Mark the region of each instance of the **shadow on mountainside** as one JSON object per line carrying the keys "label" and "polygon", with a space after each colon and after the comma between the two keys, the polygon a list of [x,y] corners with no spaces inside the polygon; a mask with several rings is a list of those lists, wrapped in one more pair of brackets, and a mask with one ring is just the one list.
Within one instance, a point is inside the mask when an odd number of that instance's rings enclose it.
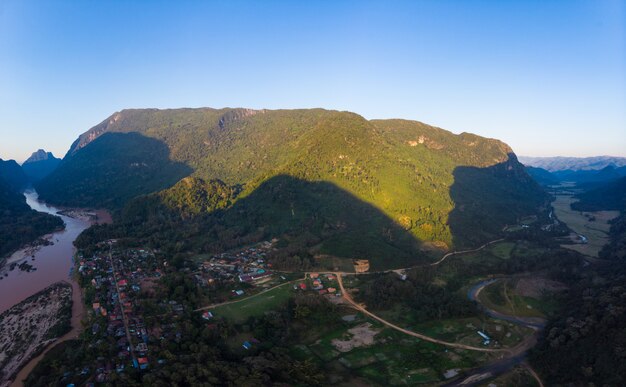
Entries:
{"label": "shadow on mountainside", "polygon": [[[432,260],[420,248],[420,243],[413,235],[376,208],[330,182],[312,182],[285,175],[280,175],[271,178],[261,184],[248,195],[240,198],[230,207],[190,217],[181,215],[181,208],[174,210],[164,204],[163,196],[168,192],[138,198],[128,203],[117,223],[110,227],[92,229],[80,238],[81,245],[111,237],[124,237],[131,234],[142,240],[171,253],[190,251],[214,253],[273,238],[280,238],[279,249],[273,260],[284,268],[295,269],[316,265],[331,269],[353,270],[352,259],[369,259],[373,270],[412,266]],[[184,199],[168,198],[168,202],[179,202],[200,196],[182,193],[180,185],[195,186],[181,183],[169,190]]]}
{"label": "shadow on mountainside", "polygon": [[517,162],[516,156],[510,152],[508,161],[483,168],[461,166],[454,169],[454,182],[450,189],[450,195],[455,205],[448,218],[448,222],[456,249],[473,248],[502,235],[502,230],[505,225],[516,224],[521,217],[536,214],[538,209],[548,204],[548,195],[524,170],[523,166]]}
{"label": "shadow on mountainside", "polygon": [[73,157],[75,161],[71,163],[62,162],[56,170],[35,186],[42,199],[59,205],[114,208],[139,195],[155,192],[172,186],[179,180],[193,172],[192,168],[182,163],[172,161],[169,156],[169,149],[163,142],[135,133],[105,133],[90,144],[88,150],[80,149]]}

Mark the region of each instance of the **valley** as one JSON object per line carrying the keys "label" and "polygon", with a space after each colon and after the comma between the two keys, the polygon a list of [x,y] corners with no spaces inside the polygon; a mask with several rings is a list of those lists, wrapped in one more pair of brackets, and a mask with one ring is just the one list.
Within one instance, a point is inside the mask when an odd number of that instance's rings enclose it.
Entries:
{"label": "valley", "polygon": [[573,184],[564,183],[558,186],[554,186],[550,188],[555,195],[555,199],[552,203],[556,217],[567,225],[573,232],[569,237],[570,241],[562,246],[579,252],[586,255],[597,258],[600,251],[609,241],[610,222],[619,216],[619,211],[612,210],[592,211],[580,211],[572,209],[572,204],[580,201],[572,196],[583,191],[576,189]]}
{"label": "valley", "polygon": [[[458,135],[417,122],[398,120],[366,120],[352,113],[320,110],[278,111],[239,109],[189,109],[164,111],[140,109],[118,112],[80,137],[57,167],[34,184],[48,201],[66,206],[105,206],[113,213],[112,221],[94,225],[101,213],[63,207],[63,211],[37,201],[36,193],[25,194],[30,207],[62,217],[67,228],[48,237],[51,245],[20,251],[9,259],[7,275],[0,285],[12,288],[39,286],[38,274],[57,281],[72,275],[79,309],[74,313],[73,330],[22,369],[14,385],[87,384],[234,384],[293,383],[297,384],[450,385],[515,380],[542,386],[542,364],[535,361],[553,325],[568,309],[572,290],[603,267],[606,244],[616,241],[611,221],[618,211],[575,211],[570,204],[603,206],[580,194],[595,191],[564,183],[544,190],[526,171],[506,144],[465,133]],[[252,144],[264,157],[252,157]],[[66,260],[47,259],[61,254]]]}

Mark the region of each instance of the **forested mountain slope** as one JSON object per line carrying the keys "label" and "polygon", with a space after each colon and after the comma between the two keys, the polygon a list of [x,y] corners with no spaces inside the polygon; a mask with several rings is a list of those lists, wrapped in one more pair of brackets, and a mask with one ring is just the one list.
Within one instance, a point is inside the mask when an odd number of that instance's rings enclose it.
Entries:
{"label": "forested mountain slope", "polygon": [[[255,195],[256,191],[273,178],[286,177],[276,189],[299,192],[302,184],[324,183],[379,212],[417,241],[434,243],[442,247],[468,246],[493,237],[505,224],[516,222],[519,217],[536,212],[546,201],[546,194],[529,177],[508,146],[502,142],[465,133],[458,135],[414,121],[396,120],[367,120],[353,113],[322,110],[289,110],[207,109],[146,110],[122,110],[78,138],[57,170],[37,185],[41,198],[56,204],[84,206],[104,206],[118,210],[138,196],[157,192],[172,186],[183,177],[190,176],[207,181],[220,181],[238,194],[229,199],[233,208],[242,200]],[[309,216],[302,218],[278,211],[293,220],[275,219],[271,221],[286,225],[281,230],[310,229],[310,221],[320,212],[307,209]],[[277,195],[269,201],[277,205],[290,206]],[[343,213],[342,217],[330,219],[349,224],[349,214]],[[186,195],[190,207],[194,206],[194,196]],[[256,229],[268,224],[250,224]],[[461,232],[471,224],[481,225]],[[376,233],[383,234],[385,230],[377,228]],[[324,200],[335,200],[330,194]],[[261,216],[259,222],[269,221]]]}
{"label": "forested mountain slope", "polygon": [[13,160],[4,160],[0,159],[0,177],[12,190],[17,191],[21,190],[27,187],[29,183],[29,180],[19,164]]}
{"label": "forested mountain slope", "polygon": [[0,177],[0,259],[17,249],[23,245],[31,242],[41,236],[51,232],[63,226],[61,218],[38,212],[31,209],[26,203],[24,196],[17,192]]}
{"label": "forested mountain slope", "polygon": [[47,152],[42,149],[40,149],[34,153],[21,165],[24,172],[32,182],[38,181],[50,174],[57,168],[61,161],[61,159],[56,158],[51,152]]}

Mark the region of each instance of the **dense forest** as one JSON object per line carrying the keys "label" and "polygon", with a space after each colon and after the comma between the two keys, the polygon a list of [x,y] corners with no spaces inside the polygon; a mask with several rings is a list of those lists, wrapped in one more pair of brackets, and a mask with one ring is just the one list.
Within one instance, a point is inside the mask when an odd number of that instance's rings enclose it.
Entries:
{"label": "dense forest", "polygon": [[33,242],[38,238],[53,231],[64,228],[63,221],[58,217],[38,212],[31,209],[26,203],[25,197],[14,190],[0,177],[0,259],[20,248],[25,244]]}
{"label": "dense forest", "polygon": [[[100,229],[107,235],[139,235],[158,246],[165,240],[177,240],[179,251],[192,247],[198,251],[213,251],[268,237],[276,237],[301,246],[300,252],[316,247],[310,254],[327,254],[345,257],[350,249],[352,257],[381,255],[387,257],[396,256],[403,262],[415,252],[397,247],[411,240],[426,247],[446,249],[474,246],[497,237],[505,225],[516,223],[521,217],[535,213],[546,204],[547,196],[527,174],[509,147],[501,142],[465,133],[458,135],[414,121],[396,120],[366,120],[357,114],[318,109],[306,110],[184,109],[170,110],[122,110],[79,137],[57,170],[36,185],[42,199],[58,204],[108,207],[117,213],[118,229]],[[375,214],[373,227],[365,227],[363,211]],[[314,191],[310,194],[302,192],[303,183]],[[190,175],[187,185],[175,183]],[[195,220],[183,225],[180,218]]]}
{"label": "dense forest", "polygon": [[[532,353],[531,360],[533,364],[549,384],[569,384],[584,385],[592,383],[596,385],[626,385],[626,303],[626,204],[623,200],[623,181],[618,183],[610,183],[605,187],[580,195],[581,201],[575,205],[580,209],[615,209],[616,197],[621,196],[621,215],[612,221],[609,244],[604,247],[600,254],[604,261],[590,267],[580,279],[572,284],[560,315],[549,323],[545,330],[543,339]],[[615,189],[621,183],[622,189]]]}

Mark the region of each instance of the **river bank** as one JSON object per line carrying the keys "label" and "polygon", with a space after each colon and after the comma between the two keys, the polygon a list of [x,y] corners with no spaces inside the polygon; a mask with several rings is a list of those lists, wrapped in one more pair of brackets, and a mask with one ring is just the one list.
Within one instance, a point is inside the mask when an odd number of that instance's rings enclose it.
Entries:
{"label": "river bank", "polygon": [[72,312],[76,303],[73,299],[73,290],[71,285],[65,281],[53,285],[19,303],[0,315],[0,386],[7,386],[13,377],[29,360],[57,338],[65,333],[70,328]]}
{"label": "river bank", "polygon": [[10,385],[12,387],[21,387],[25,384],[23,382],[37,365],[50,350],[59,344],[71,340],[79,339],[78,338],[83,329],[81,322],[86,313],[86,309],[83,300],[82,293],[82,289],[75,280],[71,282],[72,292],[72,303],[71,326],[71,330],[59,338],[52,342],[36,356],[30,359],[19,371]]}
{"label": "river bank", "polygon": [[[27,203],[32,209],[61,217],[65,225],[64,229],[46,236],[46,243],[41,243],[35,246],[31,245],[25,247],[11,255],[0,269],[0,292],[3,296],[0,300],[0,313],[6,310],[32,295],[59,281],[66,281],[70,279],[70,273],[73,267],[74,246],[73,242],[81,233],[96,221],[88,216],[80,216],[80,214],[96,214],[99,222],[110,222],[110,216],[104,212],[91,210],[77,209],[59,209],[39,201],[36,191],[29,191],[24,193]],[[61,214],[62,210],[67,215]],[[22,263],[22,269],[18,268]]]}
{"label": "river bank", "polygon": [[[111,216],[104,210],[77,209],[67,208],[60,209],[39,201],[35,191],[24,192],[27,203],[32,209],[61,217],[66,228],[45,236],[46,242],[26,246],[9,257],[0,271],[2,278],[0,282],[0,313],[7,311],[14,306],[54,284],[63,283],[71,292],[71,304],[70,331],[59,337],[43,338],[36,334],[31,335],[23,340],[22,344],[34,349],[17,354],[13,354],[11,375],[16,375],[11,386],[23,386],[23,381],[48,351],[60,343],[77,338],[82,331],[82,320],[86,312],[82,296],[82,290],[71,274],[73,270],[75,250],[73,242],[84,230],[97,223],[111,223]],[[47,308],[41,308],[43,314],[39,315],[38,320],[44,320],[52,315]],[[12,319],[16,317],[12,311],[6,314]],[[33,332],[39,332],[36,327],[40,325],[37,321]],[[10,383],[5,379],[2,386]]]}

